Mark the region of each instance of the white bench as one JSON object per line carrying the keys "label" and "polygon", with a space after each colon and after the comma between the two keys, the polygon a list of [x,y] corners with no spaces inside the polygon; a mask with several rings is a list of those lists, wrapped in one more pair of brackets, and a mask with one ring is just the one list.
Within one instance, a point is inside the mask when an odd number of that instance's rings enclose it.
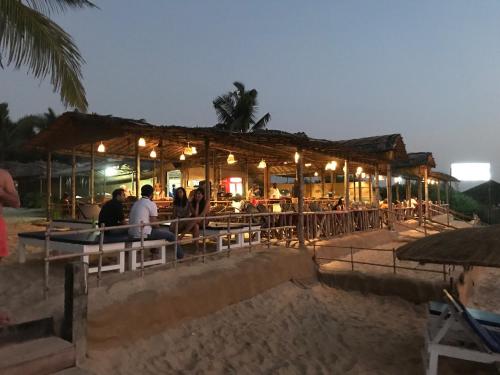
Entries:
{"label": "white bench", "polygon": [[[213,223],[205,230],[205,235],[210,236],[217,235],[216,241],[217,245],[217,251],[219,252],[233,248],[240,248],[250,246],[250,240],[252,245],[259,245],[261,241],[260,225],[252,225],[251,228],[252,234],[256,237],[252,240],[252,236],[248,235],[248,241],[245,240],[245,234],[248,234],[249,230],[249,226],[243,226],[239,223],[238,227],[233,226],[232,228],[223,227],[221,223],[220,228],[213,228]],[[224,243],[225,238],[229,242],[225,245]],[[233,238],[236,242],[232,243]]]}

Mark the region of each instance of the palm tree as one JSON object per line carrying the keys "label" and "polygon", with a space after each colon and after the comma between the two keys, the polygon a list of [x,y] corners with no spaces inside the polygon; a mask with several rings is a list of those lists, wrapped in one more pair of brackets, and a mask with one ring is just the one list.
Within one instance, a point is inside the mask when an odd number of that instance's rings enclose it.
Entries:
{"label": "palm tree", "polygon": [[86,111],[88,105],[82,81],[81,65],[85,62],[72,39],[66,32],[49,18],[52,13],[62,13],[70,9],[78,8],[95,7],[93,3],[87,0],[0,0],[0,67],[4,68],[2,64],[13,65],[17,70],[22,66],[27,66],[29,72],[36,78],[44,79],[49,75],[54,91],[60,92],[61,100],[65,106],[69,105],[77,108],[82,111]]}
{"label": "palm tree", "polygon": [[245,90],[245,86],[240,82],[234,82],[233,84],[236,88],[236,90],[217,97],[213,102],[214,107],[219,121],[218,127],[224,130],[242,132],[247,132],[265,128],[271,118],[271,114],[267,113],[260,119],[256,122],[256,113],[258,109],[257,94],[257,90],[253,89],[248,91]]}

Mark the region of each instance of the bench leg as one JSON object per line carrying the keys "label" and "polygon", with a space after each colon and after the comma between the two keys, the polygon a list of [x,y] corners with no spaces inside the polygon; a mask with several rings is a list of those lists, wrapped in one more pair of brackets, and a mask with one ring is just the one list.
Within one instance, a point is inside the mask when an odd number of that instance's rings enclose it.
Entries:
{"label": "bench leg", "polygon": [[119,269],[119,273],[121,273],[125,272],[125,253],[124,251],[120,251],[119,256],[119,263],[120,267]]}
{"label": "bench leg", "polygon": [[18,243],[17,248],[18,258],[18,262],[21,263],[25,263],[26,261],[26,249],[25,245],[22,240],[19,240]]}
{"label": "bench leg", "polygon": [[165,264],[166,262],[166,246],[162,246],[160,252],[161,250],[161,264]]}
{"label": "bench leg", "polygon": [[137,262],[136,259],[137,255],[137,251],[135,250],[131,250],[129,253],[129,270],[133,271],[136,270],[137,266]]}
{"label": "bench leg", "polygon": [[217,243],[217,252],[221,252],[223,248],[223,238],[222,236],[218,236]]}
{"label": "bench leg", "polygon": [[434,351],[430,351],[429,356],[429,361],[426,373],[426,375],[437,375],[438,367],[438,359],[439,355],[438,353]]}

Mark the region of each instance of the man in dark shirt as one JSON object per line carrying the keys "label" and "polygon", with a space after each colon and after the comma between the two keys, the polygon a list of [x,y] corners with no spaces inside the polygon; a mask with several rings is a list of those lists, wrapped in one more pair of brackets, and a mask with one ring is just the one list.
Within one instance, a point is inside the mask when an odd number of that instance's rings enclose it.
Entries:
{"label": "man in dark shirt", "polygon": [[99,227],[102,223],[107,227],[123,225],[125,219],[123,209],[123,203],[126,199],[125,194],[125,189],[120,188],[113,191],[112,195],[112,199],[107,202],[103,205],[99,214]]}

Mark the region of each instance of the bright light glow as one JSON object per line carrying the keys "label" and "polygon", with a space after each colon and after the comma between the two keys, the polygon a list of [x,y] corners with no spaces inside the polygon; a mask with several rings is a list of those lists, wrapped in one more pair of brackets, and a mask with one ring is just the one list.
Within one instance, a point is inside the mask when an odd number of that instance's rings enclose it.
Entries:
{"label": "bright light glow", "polygon": [[311,167],[312,164],[310,163],[305,163],[304,166],[307,167]]}
{"label": "bright light glow", "polygon": [[227,158],[227,164],[231,165],[236,163],[237,162],[233,154],[230,152]]}
{"label": "bright light glow", "polygon": [[267,165],[264,159],[263,159],[259,162],[258,167],[260,169],[264,169],[268,166]]}
{"label": "bright light glow", "polygon": [[186,157],[184,153],[182,153],[179,158],[181,161],[182,161],[186,160]]}
{"label": "bright light glow", "polygon": [[328,162],[325,167],[325,170],[329,170],[332,171],[336,170],[337,166],[337,162],[335,161],[330,161],[332,162]]}
{"label": "bright light glow", "polygon": [[150,157],[152,158],[156,158],[157,156],[157,154],[155,150],[153,149],[150,153]]}
{"label": "bright light glow", "polygon": [[230,177],[229,179],[230,183],[240,183],[242,182],[242,178],[240,177]]}
{"label": "bright light glow", "polygon": [[188,141],[188,146],[184,148],[183,154],[190,156],[192,155],[196,155],[197,153],[196,147],[191,147],[189,143]]}
{"label": "bright light glow", "polygon": [[192,155],[196,155],[197,154],[197,150],[195,146],[192,146],[191,149]]}
{"label": "bright light glow", "polygon": [[397,177],[396,178],[395,176],[394,181],[396,184],[400,184],[402,181],[402,177],[400,176]]}
{"label": "bright light glow", "polygon": [[362,172],[361,174],[361,178],[363,179],[366,178],[366,173]]}
{"label": "bright light glow", "polygon": [[363,170],[363,169],[362,167],[357,167],[356,174],[356,175],[360,176]]}
{"label": "bright light glow", "polygon": [[300,154],[297,152],[295,152],[294,157],[295,163],[299,163],[298,162],[300,158]]}
{"label": "bright light glow", "polygon": [[118,167],[114,166],[108,166],[110,167],[106,167],[105,172],[105,176],[108,177],[116,176],[118,173]]}
{"label": "bright light glow", "polygon": [[491,174],[490,169],[491,167],[490,163],[451,163],[451,175],[461,181],[489,181],[491,178]]}
{"label": "bright light glow", "polygon": [[146,146],[146,142],[144,138],[142,137],[140,138],[139,138],[138,142],[138,146],[140,147],[144,147]]}
{"label": "bright light glow", "polygon": [[106,149],[103,143],[101,142],[97,149],[97,150],[99,153],[103,153],[107,150]]}
{"label": "bright light glow", "polygon": [[318,177],[318,172],[316,172],[318,171],[314,172],[314,176],[317,177]]}
{"label": "bright light glow", "polygon": [[384,176],[380,175],[379,175],[378,179],[380,180],[378,181],[382,181],[386,178]]}

